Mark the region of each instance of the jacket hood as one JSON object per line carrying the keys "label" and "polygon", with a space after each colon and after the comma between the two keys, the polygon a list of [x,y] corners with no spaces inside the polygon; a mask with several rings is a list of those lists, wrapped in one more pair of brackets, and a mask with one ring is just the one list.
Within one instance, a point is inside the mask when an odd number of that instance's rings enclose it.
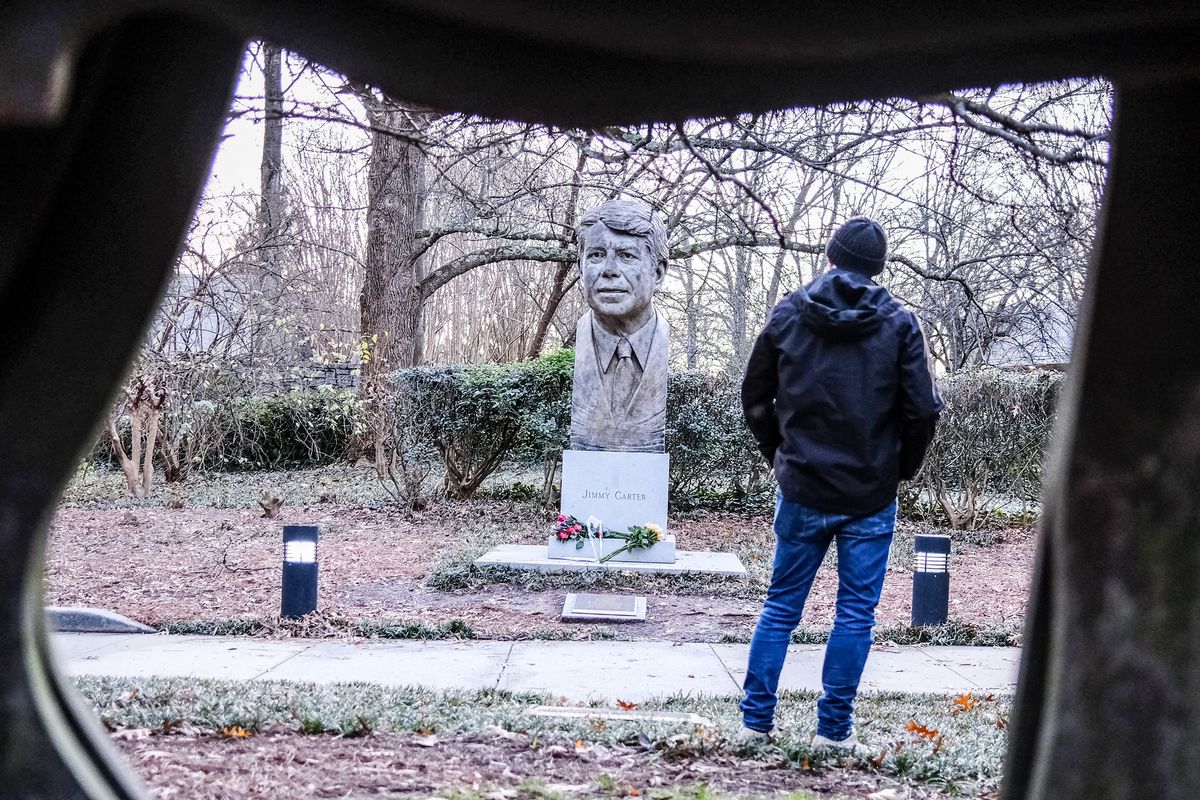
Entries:
{"label": "jacket hood", "polygon": [[879,328],[885,315],[884,307],[891,299],[890,294],[864,275],[836,268],[817,280],[808,290],[793,293],[792,300],[800,311],[805,325],[823,338],[835,341],[852,341],[866,337]]}

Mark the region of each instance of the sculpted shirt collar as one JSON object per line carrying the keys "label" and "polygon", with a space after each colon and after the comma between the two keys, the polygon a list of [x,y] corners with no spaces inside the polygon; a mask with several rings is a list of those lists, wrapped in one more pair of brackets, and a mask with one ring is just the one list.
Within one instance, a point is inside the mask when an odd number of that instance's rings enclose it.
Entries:
{"label": "sculpted shirt collar", "polygon": [[[621,337],[608,332],[593,315],[592,322],[592,330],[598,361],[603,371],[608,372]],[[644,369],[647,362],[653,339],[657,321],[657,311],[643,326],[627,337],[638,365]]]}

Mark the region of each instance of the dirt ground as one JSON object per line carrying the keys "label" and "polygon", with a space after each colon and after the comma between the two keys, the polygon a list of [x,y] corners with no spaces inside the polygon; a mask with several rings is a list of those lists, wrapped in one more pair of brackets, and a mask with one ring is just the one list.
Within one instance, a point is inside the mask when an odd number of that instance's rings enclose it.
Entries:
{"label": "dirt ground", "polygon": [[[435,591],[425,583],[428,574],[461,547],[466,536],[494,525],[506,541],[533,543],[543,539],[549,524],[531,518],[527,505],[492,503],[444,503],[417,519],[398,512],[334,503],[287,508],[278,519],[263,519],[259,512],[240,509],[140,507],[131,510],[64,506],[58,510],[50,530],[46,571],[46,602],[51,605],[104,607],[154,626],[181,620],[217,620],[245,616],[269,618],[279,615],[281,525],[320,524],[320,607],[352,620],[390,618],[437,624],[457,617],[466,620],[481,638],[517,638],[586,635],[590,626],[557,622],[566,589],[534,591],[503,583],[454,592]],[[1011,528],[988,547],[956,542],[951,575],[951,618],[978,626],[1020,621],[1023,617],[1033,557],[1033,533]],[[748,636],[761,603],[760,590],[737,596],[695,596],[695,586],[686,594],[649,594],[647,622],[620,626],[620,638],[710,641]],[[682,549],[739,551],[761,574],[771,558],[770,518],[713,513],[670,521]],[[897,568],[888,574],[878,612],[879,625],[907,625],[910,619],[911,573]],[[805,614],[806,625],[826,629],[832,618],[837,575],[824,567],[815,582]]]}
{"label": "dirt ground", "polygon": [[817,771],[732,756],[669,759],[631,747],[577,746],[570,741],[532,743],[526,735],[511,733],[444,740],[413,735],[375,734],[356,739],[290,734],[266,734],[248,738],[159,736],[131,738],[127,732],[114,735],[118,747],[155,798],[187,797],[202,800],[231,800],[235,798],[359,798],[385,796],[461,796],[493,800],[535,800],[552,797],[656,797],[658,789],[694,790],[700,786],[745,797],[762,797],[805,790],[827,797],[937,799],[948,797],[933,788],[907,786],[860,768],[829,768]]}

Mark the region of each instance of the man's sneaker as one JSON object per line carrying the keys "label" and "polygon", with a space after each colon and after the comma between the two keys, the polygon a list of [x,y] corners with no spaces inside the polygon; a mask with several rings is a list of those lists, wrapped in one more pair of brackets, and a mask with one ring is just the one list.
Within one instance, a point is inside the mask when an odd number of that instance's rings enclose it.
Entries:
{"label": "man's sneaker", "polygon": [[743,726],[735,738],[735,743],[743,746],[767,744],[771,742],[773,737],[774,729],[769,732],[764,732],[756,730]]}
{"label": "man's sneaker", "polygon": [[837,741],[819,734],[815,735],[811,743],[814,750],[842,750],[864,759],[872,755],[870,748],[858,741],[856,733],[853,729],[850,734],[843,740]]}

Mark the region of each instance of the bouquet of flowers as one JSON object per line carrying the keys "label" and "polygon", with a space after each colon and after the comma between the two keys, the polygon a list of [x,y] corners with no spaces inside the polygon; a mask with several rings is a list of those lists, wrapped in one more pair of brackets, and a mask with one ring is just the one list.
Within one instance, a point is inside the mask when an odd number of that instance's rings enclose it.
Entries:
{"label": "bouquet of flowers", "polygon": [[598,559],[600,563],[606,562],[618,555],[635,548],[644,548],[652,546],[665,538],[663,530],[659,525],[652,523],[630,526],[629,531],[617,531],[605,530],[597,520],[592,520],[586,525],[573,516],[559,514],[553,534],[560,541],[575,541],[576,550],[582,549],[589,538],[603,539],[608,538],[622,540],[626,543],[618,549]]}
{"label": "bouquet of flowers", "polygon": [[607,562],[622,553],[635,548],[644,548],[649,547],[664,539],[664,534],[661,527],[653,523],[647,523],[643,525],[631,525],[628,532],[604,532],[606,537],[624,540],[625,544],[621,547],[599,559],[601,563]]}
{"label": "bouquet of flowers", "polygon": [[560,514],[557,518],[557,522],[554,532],[556,538],[563,542],[575,540],[577,550],[582,549],[589,535],[587,528],[574,517]]}

